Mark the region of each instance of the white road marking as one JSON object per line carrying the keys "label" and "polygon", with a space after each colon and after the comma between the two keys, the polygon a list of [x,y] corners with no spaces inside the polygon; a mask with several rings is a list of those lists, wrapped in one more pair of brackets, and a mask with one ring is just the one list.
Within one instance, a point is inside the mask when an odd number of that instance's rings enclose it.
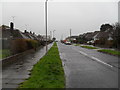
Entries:
{"label": "white road marking", "polygon": [[113,66],[107,63],[102,61],[95,57],[91,56],[91,58],[99,62],[108,66],[113,67]]}
{"label": "white road marking", "polygon": [[101,60],[95,57],[91,56],[90,56],[87,54],[81,51],[79,51],[75,49],[73,50],[75,50],[81,54],[86,56],[94,60],[96,60],[96,61],[101,63],[110,67],[114,67],[113,66],[105,62],[104,62]]}
{"label": "white road marking", "polygon": [[86,56],[87,56],[89,55],[81,51],[78,52]]}

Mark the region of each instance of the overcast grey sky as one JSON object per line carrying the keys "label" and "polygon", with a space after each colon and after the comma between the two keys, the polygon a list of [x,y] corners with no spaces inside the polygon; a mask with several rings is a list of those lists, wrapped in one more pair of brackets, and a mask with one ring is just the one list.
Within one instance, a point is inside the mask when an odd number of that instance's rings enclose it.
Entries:
{"label": "overcast grey sky", "polygon": [[[116,2],[49,2],[48,5],[48,33],[51,31],[56,30],[55,33],[55,37],[56,35],[57,39],[61,39],[61,37],[62,33],[64,37],[68,36],[69,34],[69,30],[71,27],[72,31],[72,35],[78,35],[82,33],[98,30],[99,30],[101,24],[106,23],[110,23],[110,24],[114,23],[118,21],[118,3]],[[25,26],[27,23],[27,29],[36,33],[37,34],[45,34],[44,17],[44,2],[6,2],[2,3],[2,23],[0,21],[0,24],[3,24],[9,25],[9,22],[13,20],[12,19],[11,16],[15,16],[15,28],[17,28],[23,31],[25,30]]]}

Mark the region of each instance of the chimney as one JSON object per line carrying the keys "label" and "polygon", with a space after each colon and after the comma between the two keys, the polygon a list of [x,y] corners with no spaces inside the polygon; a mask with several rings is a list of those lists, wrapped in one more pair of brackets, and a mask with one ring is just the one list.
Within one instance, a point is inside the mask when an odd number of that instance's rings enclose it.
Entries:
{"label": "chimney", "polygon": [[14,23],[12,22],[10,22],[10,29],[13,30],[14,30]]}
{"label": "chimney", "polygon": [[27,33],[27,30],[24,30],[24,33]]}
{"label": "chimney", "polygon": [[31,34],[32,34],[31,30],[30,33]]}

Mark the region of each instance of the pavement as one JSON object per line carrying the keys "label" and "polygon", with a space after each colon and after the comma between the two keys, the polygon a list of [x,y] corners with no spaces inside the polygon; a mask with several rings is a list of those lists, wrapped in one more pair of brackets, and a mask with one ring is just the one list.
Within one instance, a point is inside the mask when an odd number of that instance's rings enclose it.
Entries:
{"label": "pavement", "polygon": [[66,88],[118,88],[118,72],[119,68],[118,61],[119,58],[115,56],[110,55],[98,52],[96,50],[86,49],[79,46],[69,45],[65,45],[59,42],[57,42],[60,54],[64,68],[66,79]]}
{"label": "pavement", "polygon": [[[29,54],[24,57],[18,59],[17,62],[14,63],[7,66],[8,67],[3,67],[2,70],[2,78],[0,78],[1,79],[0,82],[2,79],[2,88],[12,88],[16,89],[19,85],[21,83],[27,79],[27,77],[28,79],[30,75],[30,71],[33,67],[33,65],[35,65],[40,59],[41,58],[45,55],[46,51],[46,48],[44,47],[40,49],[36,52],[33,52]],[[51,44],[49,44],[48,47],[48,49],[53,45]]]}

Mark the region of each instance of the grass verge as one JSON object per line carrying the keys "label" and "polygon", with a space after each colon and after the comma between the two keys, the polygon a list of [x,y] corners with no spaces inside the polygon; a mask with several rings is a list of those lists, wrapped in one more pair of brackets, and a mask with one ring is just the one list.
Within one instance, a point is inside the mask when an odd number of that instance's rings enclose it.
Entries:
{"label": "grass verge", "polygon": [[0,50],[0,59],[6,58],[7,57],[11,55],[10,50],[4,49],[5,50]]}
{"label": "grass verge", "polygon": [[100,51],[98,52],[108,53],[108,54],[120,56],[120,51],[110,50],[106,49],[102,49],[97,51]]}
{"label": "grass verge", "polygon": [[80,44],[76,44],[73,46],[80,46]]}
{"label": "grass verge", "polygon": [[61,60],[59,54],[58,48],[56,43],[54,43],[54,44],[44,57],[35,65],[34,66],[31,72],[31,74],[30,78],[27,79],[29,80],[27,80],[20,85],[19,89],[22,88],[64,88],[65,86],[65,82],[64,71],[63,69]]}
{"label": "grass verge", "polygon": [[81,46],[81,47],[89,49],[98,49],[96,47],[86,46]]}

